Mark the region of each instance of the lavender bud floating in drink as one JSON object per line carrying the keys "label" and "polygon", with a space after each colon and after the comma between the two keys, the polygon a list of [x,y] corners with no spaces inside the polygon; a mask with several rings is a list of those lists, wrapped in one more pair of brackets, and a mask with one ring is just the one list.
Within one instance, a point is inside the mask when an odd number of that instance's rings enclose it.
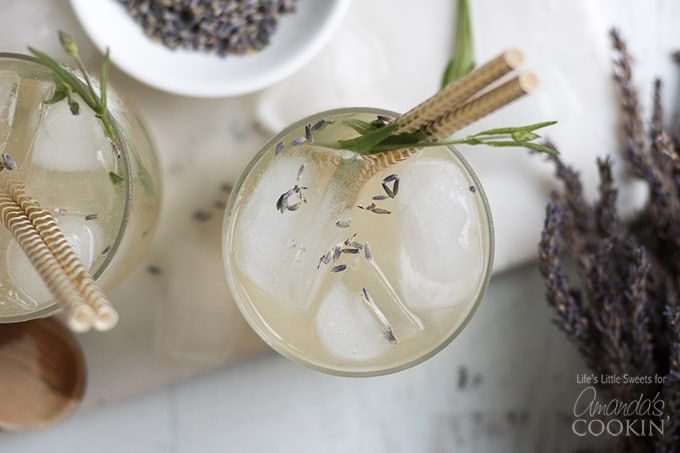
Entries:
{"label": "lavender bud floating in drink", "polygon": [[552,153],[556,151],[535,143],[537,129],[553,123],[490,130],[459,139],[449,137],[453,132],[532,90],[537,80],[531,73],[514,74],[522,55],[512,49],[448,86],[424,103],[403,115],[376,109],[356,108],[324,112],[299,121],[273,137],[251,161],[235,187],[227,209],[223,231],[225,268],[236,302],[250,325],[269,345],[288,358],[324,372],[353,376],[385,374],[413,366],[438,352],[460,332],[483,297],[491,274],[494,242],[491,214],[480,180],[452,144],[484,144],[501,147],[516,146]]}

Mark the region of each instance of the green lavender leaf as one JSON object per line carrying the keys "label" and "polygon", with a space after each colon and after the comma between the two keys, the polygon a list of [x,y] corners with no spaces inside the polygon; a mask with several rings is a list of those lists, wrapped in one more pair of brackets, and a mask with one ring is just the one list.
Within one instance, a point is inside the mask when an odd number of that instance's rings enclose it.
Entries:
{"label": "green lavender leaf", "polygon": [[371,149],[391,135],[399,128],[398,124],[395,122],[384,127],[371,130],[357,137],[351,139],[338,141],[339,146],[344,149],[352,150],[360,154],[371,154]]}
{"label": "green lavender leaf", "polygon": [[535,139],[540,137],[539,135],[532,132],[523,131],[521,132],[515,132],[511,134],[512,139],[517,142],[528,142]]}
{"label": "green lavender leaf", "polygon": [[443,87],[454,81],[459,79],[473,70],[476,65],[474,58],[474,46],[473,42],[471,21],[468,0],[458,0],[457,9],[456,27],[454,39],[453,54],[446,67],[442,77],[441,86]]}
{"label": "green lavender leaf", "polygon": [[536,143],[529,142],[501,141],[491,141],[481,143],[488,146],[497,147],[518,147],[527,148],[534,151],[545,153],[553,155],[559,155],[558,151],[550,147]]}
{"label": "green lavender leaf", "polygon": [[48,99],[43,102],[48,105],[57,103],[66,98],[70,95],[70,91],[68,87],[61,82],[62,81],[57,80],[55,90],[52,96]]}
{"label": "green lavender leaf", "polygon": [[62,46],[67,53],[72,57],[76,58],[78,55],[78,49],[76,44],[72,37],[63,31],[59,31],[59,39]]}
{"label": "green lavender leaf", "polygon": [[556,124],[558,121],[546,121],[544,122],[536,123],[523,126],[513,127],[506,127],[489,129],[478,133],[474,134],[474,136],[483,136],[494,135],[513,134],[519,132],[532,132],[539,129]]}
{"label": "green lavender leaf", "polygon": [[81,98],[93,111],[97,111],[97,102],[74,75],[59,64],[58,62],[48,55],[36,49],[29,47],[29,51],[52,71],[61,83],[68,86],[72,91],[78,94]]}
{"label": "green lavender leaf", "polygon": [[102,61],[100,69],[100,105],[101,113],[107,113],[107,96],[108,84],[109,64],[110,60],[109,55],[109,49],[107,48]]}
{"label": "green lavender leaf", "polygon": [[494,147],[513,147],[524,148],[539,152],[558,155],[558,151],[550,147],[533,142],[542,137],[533,131],[556,124],[556,121],[548,121],[524,126],[489,129],[463,138],[438,141],[431,141],[425,133],[394,134],[390,133],[396,130],[394,123],[379,129],[373,129],[358,137],[347,140],[339,140],[336,147],[367,155],[409,148],[423,148],[446,145],[486,145]]}
{"label": "green lavender leaf", "polygon": [[111,171],[110,173],[109,171],[109,177],[112,182],[115,186],[120,184],[125,180],[124,176],[121,175],[115,172]]}
{"label": "green lavender leaf", "polygon": [[378,126],[372,122],[365,121],[358,119],[353,118],[343,121],[343,123],[362,135],[370,131],[378,128]]}
{"label": "green lavender leaf", "polygon": [[[107,103],[108,91],[108,79],[110,63],[108,48],[100,65],[99,84],[99,93],[95,88],[82,60],[79,55],[77,45],[70,35],[60,30],[59,35],[60,43],[68,55],[74,59],[77,69],[82,75],[85,84],[69,70],[64,67],[53,58],[43,52],[29,46],[29,51],[40,61],[52,71],[57,80],[57,88],[53,96],[45,102],[49,104],[66,99],[71,113],[77,115],[80,111],[80,106],[73,93],[77,94],[89,107],[102,124],[105,134],[111,142],[114,150],[118,153],[118,146],[117,139],[109,119]],[[123,178],[117,173],[111,173],[110,177],[114,184],[120,183],[116,178]]]}
{"label": "green lavender leaf", "polygon": [[409,146],[429,140],[427,134],[415,132],[417,133],[410,133],[393,135],[389,136],[379,143],[381,145],[388,145],[392,144],[404,146]]}
{"label": "green lavender leaf", "polygon": [[73,115],[78,115],[80,112],[80,105],[73,97],[69,96],[68,97],[68,104],[70,111]]}

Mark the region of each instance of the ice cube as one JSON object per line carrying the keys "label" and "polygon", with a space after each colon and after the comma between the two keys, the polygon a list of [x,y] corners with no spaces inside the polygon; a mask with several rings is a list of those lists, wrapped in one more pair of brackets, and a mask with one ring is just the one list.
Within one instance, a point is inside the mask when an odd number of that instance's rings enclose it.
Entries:
{"label": "ice cube", "polygon": [[15,112],[18,95],[18,88],[20,80],[17,74],[12,71],[0,71],[0,151],[4,150],[8,141]]}
{"label": "ice cube", "polygon": [[[235,228],[234,245],[237,265],[260,290],[282,302],[298,309],[308,308],[312,302],[314,292],[327,272],[322,269],[317,269],[320,257],[346,232],[334,225],[340,215],[336,212],[345,208],[324,196],[331,173],[322,172],[317,165],[299,155],[286,156],[280,155],[263,173],[252,193],[240,211],[241,216]],[[297,210],[280,212],[277,208],[277,201],[282,194],[293,188],[296,183],[305,187],[303,194],[306,200]],[[301,181],[296,181],[299,170],[304,163],[305,168]]]}
{"label": "ice cube", "polygon": [[[16,240],[10,240],[8,244],[7,257],[7,267],[9,276],[15,285],[20,288],[30,297],[39,303],[45,303],[52,299],[51,293]],[[66,217],[58,218],[60,228],[71,246],[88,270],[94,261],[96,248],[102,236],[95,224],[86,224],[81,219]]]}
{"label": "ice cube", "polygon": [[66,102],[59,102],[48,106],[41,126],[37,131],[31,158],[34,165],[66,172],[90,171],[103,168],[105,156],[110,155],[110,142],[106,137],[101,123],[88,111],[86,106],[81,106],[82,111],[77,115],[72,114]]}
{"label": "ice cube", "polygon": [[96,257],[97,251],[104,249],[104,235],[96,221],[74,216],[65,216],[57,219],[60,228],[69,243],[82,262],[86,269],[90,268]]}
{"label": "ice cube", "polygon": [[433,158],[423,158],[405,165],[400,171],[401,189],[396,198],[401,245],[400,258],[401,273],[399,285],[407,305],[414,309],[428,309],[443,308],[467,301],[475,294],[482,276],[483,250],[479,219],[478,195],[468,189],[472,183],[452,161]]}
{"label": "ice cube", "polygon": [[30,148],[41,120],[44,109],[44,101],[50,94],[53,88],[53,83],[31,79],[22,79],[13,71],[2,71],[0,75],[0,150],[9,153],[16,159],[19,166],[23,166],[26,151]]}
{"label": "ice cube", "polygon": [[362,300],[362,293],[352,293],[346,285],[338,282],[321,301],[316,318],[316,330],[321,344],[335,357],[347,360],[363,361],[375,358],[387,352],[393,345],[385,333],[384,327],[370,314]]}
{"label": "ice cube", "polygon": [[35,310],[38,306],[35,300],[28,297],[20,291],[17,291],[12,283],[11,279],[5,270],[0,270],[0,316],[5,315],[10,315],[16,313],[23,313]]}
{"label": "ice cube", "polygon": [[232,245],[235,251],[236,264],[254,284],[266,293],[274,297],[287,297],[289,293],[289,284],[287,267],[296,255],[302,256],[304,252],[297,241],[299,231],[303,229],[310,216],[309,206],[303,206],[296,211],[279,212],[276,203],[280,196],[295,185],[297,172],[304,161],[301,157],[280,157],[263,173],[249,197],[239,211],[240,215],[235,226],[235,241]]}
{"label": "ice cube", "polygon": [[42,304],[46,303],[52,299],[52,294],[18,243],[14,240],[9,240],[6,257],[9,280],[18,288],[19,288],[29,297],[37,303]]}

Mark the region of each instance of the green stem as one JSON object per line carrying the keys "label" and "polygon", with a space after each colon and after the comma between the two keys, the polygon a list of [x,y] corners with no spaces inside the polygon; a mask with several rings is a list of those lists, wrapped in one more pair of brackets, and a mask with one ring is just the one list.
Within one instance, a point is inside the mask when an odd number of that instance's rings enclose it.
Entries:
{"label": "green stem", "polygon": [[59,80],[78,94],[83,101],[94,111],[97,112],[98,103],[84,87],[80,81],[71,73],[63,67],[55,60],[48,55],[36,49],[29,47],[29,51],[52,71]]}
{"label": "green stem", "polygon": [[[81,58],[77,54],[74,58],[76,63],[77,67],[83,75],[84,78],[89,91],[92,98],[96,100],[98,99],[98,95],[93,86],[90,79],[87,75],[88,74],[86,68],[85,68]],[[98,108],[101,104],[101,98],[99,98],[99,102],[96,102]],[[100,111],[96,113],[101,113]]]}
{"label": "green stem", "polygon": [[[77,70],[81,73],[84,83],[70,71],[64,67],[54,59],[43,52],[28,46],[29,51],[39,60],[53,72],[58,81],[62,84],[64,89],[54,95],[52,99],[45,101],[50,104],[67,97],[73,114],[78,114],[78,102],[72,99],[70,93],[74,92],[85,102],[102,124],[106,136],[110,140],[116,156],[121,156],[116,135],[109,120],[108,111],[108,77],[110,62],[108,49],[107,49],[100,67],[99,84],[99,93],[95,87],[78,52],[78,47],[69,34],[59,31],[59,38],[63,48],[66,52],[75,62]],[[117,183],[121,177],[117,172],[110,172],[112,182]]]}
{"label": "green stem", "polygon": [[515,147],[526,148],[534,151],[557,155],[559,151],[532,141],[541,137],[533,131],[556,124],[556,120],[515,127],[509,127],[490,129],[462,138],[437,141],[431,141],[427,136],[418,133],[408,134],[395,134],[397,127],[396,122],[383,127],[375,126],[370,130],[365,126],[371,123],[364,123],[357,127],[355,122],[349,126],[364,131],[359,135],[351,139],[325,144],[328,148],[350,150],[362,155],[367,155],[404,149],[466,144],[471,145],[484,145],[496,147]]}

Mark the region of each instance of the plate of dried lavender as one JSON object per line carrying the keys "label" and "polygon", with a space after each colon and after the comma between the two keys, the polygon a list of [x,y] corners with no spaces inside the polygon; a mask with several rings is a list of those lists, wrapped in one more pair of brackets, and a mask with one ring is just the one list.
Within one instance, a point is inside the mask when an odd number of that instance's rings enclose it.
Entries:
{"label": "plate of dried lavender", "polygon": [[111,1],[71,0],[71,4],[81,24],[100,51],[104,52],[109,48],[111,61],[122,70],[143,83],[167,92],[194,97],[218,97],[238,95],[257,91],[286,78],[309,61],[330,38],[344,15],[350,0],[328,0],[321,2],[306,0],[121,0]]}

